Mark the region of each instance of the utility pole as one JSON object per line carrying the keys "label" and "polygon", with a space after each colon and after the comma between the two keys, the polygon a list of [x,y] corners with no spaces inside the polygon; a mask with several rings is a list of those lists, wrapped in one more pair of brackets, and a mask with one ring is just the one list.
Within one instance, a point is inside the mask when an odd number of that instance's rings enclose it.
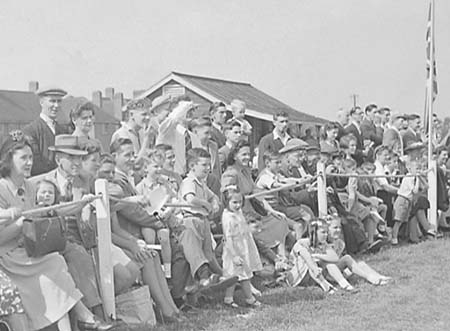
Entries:
{"label": "utility pole", "polygon": [[352,99],[353,103],[353,107],[356,108],[357,104],[357,100],[359,96],[360,95],[354,94],[353,94],[349,97]]}

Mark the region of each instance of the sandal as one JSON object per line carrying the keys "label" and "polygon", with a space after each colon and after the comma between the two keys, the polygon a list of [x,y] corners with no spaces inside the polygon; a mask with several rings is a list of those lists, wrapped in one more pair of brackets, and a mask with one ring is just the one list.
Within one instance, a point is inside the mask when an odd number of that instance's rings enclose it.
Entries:
{"label": "sandal", "polygon": [[337,288],[335,288],[335,287],[331,285],[327,291],[325,291],[326,294],[333,295],[337,293]]}
{"label": "sandal", "polygon": [[359,291],[359,290],[351,285],[348,285],[342,288],[342,289],[350,293],[358,293]]}
{"label": "sandal", "polygon": [[377,282],[376,280],[375,284],[374,282],[373,285],[378,286],[383,286],[388,284],[389,282],[389,280],[387,279],[379,278]]}
{"label": "sandal", "polygon": [[230,308],[237,309],[235,308],[239,308],[239,306],[233,301],[229,302],[225,302],[224,300],[224,305]]}
{"label": "sandal", "polygon": [[261,306],[262,304],[261,302],[255,299],[250,302],[246,301],[246,305],[251,308],[257,308]]}

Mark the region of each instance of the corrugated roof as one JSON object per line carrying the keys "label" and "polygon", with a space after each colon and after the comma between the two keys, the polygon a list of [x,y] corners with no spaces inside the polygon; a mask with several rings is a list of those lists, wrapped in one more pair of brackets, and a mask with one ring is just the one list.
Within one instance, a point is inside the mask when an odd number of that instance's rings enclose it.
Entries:
{"label": "corrugated roof", "polygon": [[[31,122],[38,117],[41,110],[38,97],[33,92],[23,91],[18,91],[0,90],[0,122],[7,123],[27,123]],[[86,98],[69,96],[63,99],[61,111],[58,116],[58,123],[65,124],[69,123],[69,115],[70,111],[75,105],[83,100],[87,100]],[[95,116],[96,118],[96,123],[117,123],[118,121],[111,115],[101,109],[97,109]]]}
{"label": "corrugated roof", "polygon": [[273,115],[280,111],[284,111],[288,113],[292,121],[299,122],[322,123],[326,122],[326,120],[297,110],[254,87],[250,84],[241,82],[198,76],[176,72],[172,72],[173,79],[180,78],[195,86],[199,89],[216,98],[228,104],[234,99],[239,99],[245,102],[248,109],[260,113]]}

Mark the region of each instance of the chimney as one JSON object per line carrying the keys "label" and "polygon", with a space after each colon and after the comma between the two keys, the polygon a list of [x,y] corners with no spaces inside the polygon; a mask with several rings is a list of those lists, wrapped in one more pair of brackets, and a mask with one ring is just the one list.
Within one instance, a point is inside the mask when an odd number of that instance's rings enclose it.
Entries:
{"label": "chimney", "polygon": [[112,100],[114,96],[115,92],[114,94],[114,88],[112,87],[107,87],[105,90],[105,97]]}
{"label": "chimney", "polygon": [[133,99],[135,99],[145,91],[146,90],[134,90],[133,93]]}
{"label": "chimney", "polygon": [[33,92],[33,93],[37,91],[39,88],[39,82],[37,81],[30,81],[28,85],[28,88],[29,92]]}
{"label": "chimney", "polygon": [[116,119],[121,120],[123,119],[122,114],[122,109],[124,101],[123,94],[124,93],[116,93],[113,98],[113,114]]}
{"label": "chimney", "polygon": [[100,108],[102,108],[102,92],[100,91],[94,91],[92,94],[92,103],[99,107]]}

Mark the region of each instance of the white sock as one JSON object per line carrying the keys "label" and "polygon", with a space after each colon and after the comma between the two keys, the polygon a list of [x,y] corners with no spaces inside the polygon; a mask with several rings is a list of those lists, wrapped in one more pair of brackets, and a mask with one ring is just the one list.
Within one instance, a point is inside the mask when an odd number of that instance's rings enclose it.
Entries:
{"label": "white sock", "polygon": [[169,263],[164,263],[164,273],[166,278],[171,278],[171,264]]}

